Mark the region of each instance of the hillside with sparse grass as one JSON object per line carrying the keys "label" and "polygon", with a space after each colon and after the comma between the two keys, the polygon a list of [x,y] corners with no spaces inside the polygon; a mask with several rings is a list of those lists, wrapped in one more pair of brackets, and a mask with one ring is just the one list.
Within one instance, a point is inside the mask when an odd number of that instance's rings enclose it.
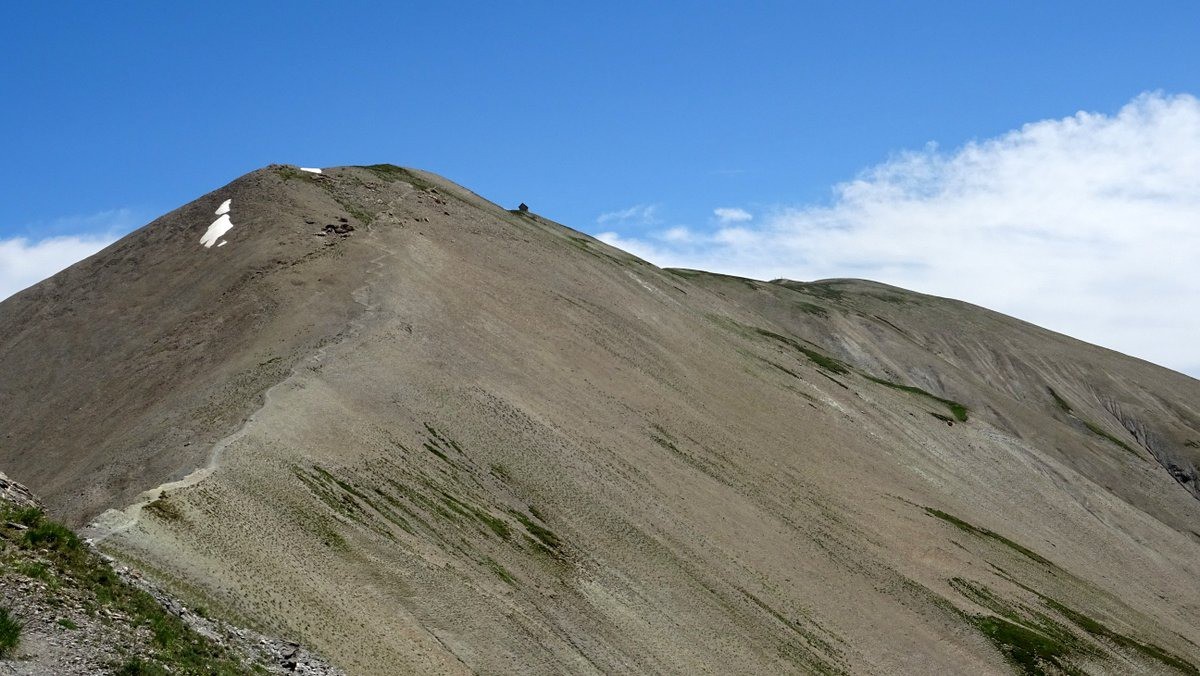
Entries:
{"label": "hillside with sparse grass", "polygon": [[[102,551],[213,618],[303,642],[353,674],[452,673],[1195,674],[1200,663],[1200,487],[1200,381],[975,306],[862,280],[764,281],[656,266],[529,211],[504,209],[436,175],[389,165],[308,170],[278,164],[253,172],[165,215],[93,257],[0,304],[0,464],[44,497],[48,513],[79,529]],[[151,646],[221,662],[189,639],[161,643],[140,596],[108,591],[45,518],[9,515],[5,548],[110,603]],[[6,567],[6,593],[50,581]]]}

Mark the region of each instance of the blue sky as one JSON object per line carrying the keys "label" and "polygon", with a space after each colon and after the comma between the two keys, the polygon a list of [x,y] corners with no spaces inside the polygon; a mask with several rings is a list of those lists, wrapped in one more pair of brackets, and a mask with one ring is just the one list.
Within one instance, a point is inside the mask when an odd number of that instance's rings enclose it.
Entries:
{"label": "blue sky", "polygon": [[[1081,110],[1111,121],[1143,111],[1164,147],[1190,142],[1190,102],[1170,97],[1200,93],[1200,5],[1190,3],[1025,2],[819,3],[502,3],[133,3],[25,3],[8,7],[0,31],[0,115],[7,161],[0,166],[0,276],[24,280],[60,259],[28,252],[48,237],[71,257],[257,167],[277,161],[315,166],[388,162],[434,170],[504,205],[525,201],[548,217],[627,245],[657,262],[701,263],[755,276],[822,274],[869,276],[973,300],[1182,369],[1200,372],[1182,346],[1165,352],[1110,325],[1078,325],[1078,302],[1048,307],[942,285],[935,279],[895,274],[899,262],[872,259],[814,262],[756,258],[764,235],[797,225],[786,217],[829,209],[846,218],[847,186],[868,176],[871,187],[910,185],[932,165],[962,169],[964,144],[991,145],[1034,122],[1071,120]],[[1131,148],[1143,144],[1138,120],[1124,121]],[[945,194],[947,177],[942,175],[921,193]],[[1084,290],[1100,305],[1103,291],[1099,282]],[[1145,91],[1168,103],[1157,114]],[[759,248],[741,246],[748,227]],[[1192,184],[1177,181],[1170,186],[1187,194]],[[1009,294],[1040,294],[1036,286]]]}

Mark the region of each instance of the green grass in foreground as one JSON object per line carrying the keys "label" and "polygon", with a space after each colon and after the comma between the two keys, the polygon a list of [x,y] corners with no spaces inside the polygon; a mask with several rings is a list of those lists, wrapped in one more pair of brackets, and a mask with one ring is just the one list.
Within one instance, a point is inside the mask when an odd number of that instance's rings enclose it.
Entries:
{"label": "green grass in foreground", "polygon": [[12,654],[20,644],[21,636],[23,629],[23,624],[18,620],[10,615],[10,611],[6,608],[0,608],[0,658],[6,657]]}
{"label": "green grass in foreground", "polygon": [[[132,625],[144,627],[149,631],[155,653],[142,659],[136,668],[125,665],[117,673],[142,674],[179,673],[221,676],[245,673],[245,669],[229,655],[226,649],[197,634],[180,619],[166,611],[152,596],[121,581],[107,563],[85,546],[75,533],[63,525],[47,518],[40,510],[33,508],[18,509],[10,507],[0,512],[0,524],[13,523],[26,528],[0,526],[0,536],[22,550],[39,552],[51,565],[42,574],[53,575],[59,585],[75,587],[93,596],[92,613],[104,608],[128,616]],[[19,631],[3,628],[4,622],[0,620],[0,644],[6,633],[19,641]]]}

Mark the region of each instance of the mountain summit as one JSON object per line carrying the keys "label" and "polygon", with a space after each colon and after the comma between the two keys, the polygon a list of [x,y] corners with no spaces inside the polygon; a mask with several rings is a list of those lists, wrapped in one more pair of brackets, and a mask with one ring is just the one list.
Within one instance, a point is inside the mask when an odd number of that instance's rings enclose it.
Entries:
{"label": "mountain summit", "polygon": [[296,637],[352,673],[1181,673],[1200,674],[1200,491],[1200,381],[970,305],[861,280],[763,282],[690,270],[665,270],[524,209],[507,210],[433,174],[386,165],[308,170],[276,164],[254,172],[156,220],[100,253],[0,304],[0,468],[42,496],[49,510],[183,597],[265,633]]}

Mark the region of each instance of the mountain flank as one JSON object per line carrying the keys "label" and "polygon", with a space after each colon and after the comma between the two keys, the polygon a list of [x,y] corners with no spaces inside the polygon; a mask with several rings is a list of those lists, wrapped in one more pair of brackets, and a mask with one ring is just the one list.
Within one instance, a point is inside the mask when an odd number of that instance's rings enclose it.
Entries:
{"label": "mountain flank", "polygon": [[0,304],[0,467],[44,497],[50,513],[79,527],[105,551],[218,617],[311,646],[351,673],[1185,673],[1200,666],[1200,493],[1200,381],[970,305],[862,280],[758,281],[690,270],[662,269],[528,210],[506,210],[434,174],[387,165],[303,170],[278,164],[253,172],[158,219],[89,259]]}

